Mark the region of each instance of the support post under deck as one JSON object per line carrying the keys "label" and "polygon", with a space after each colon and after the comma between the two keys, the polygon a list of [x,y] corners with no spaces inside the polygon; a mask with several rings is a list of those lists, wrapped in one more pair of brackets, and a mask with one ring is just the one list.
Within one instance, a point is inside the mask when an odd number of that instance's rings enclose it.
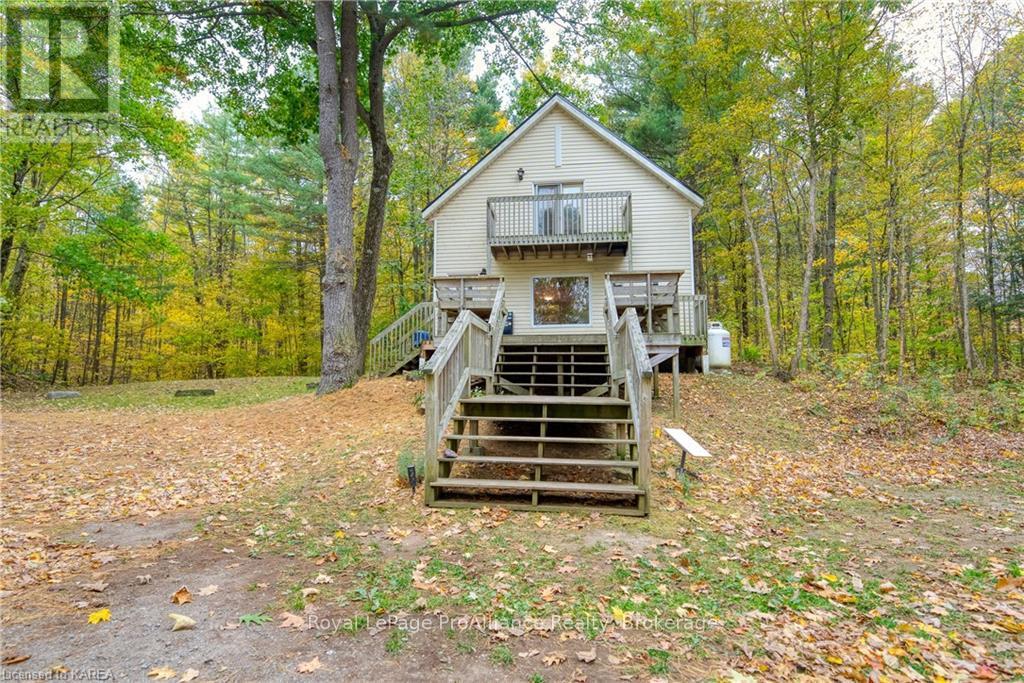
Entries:
{"label": "support post under deck", "polygon": [[679,365],[680,361],[678,351],[672,358],[672,415],[673,419],[678,419],[680,408],[680,369]]}

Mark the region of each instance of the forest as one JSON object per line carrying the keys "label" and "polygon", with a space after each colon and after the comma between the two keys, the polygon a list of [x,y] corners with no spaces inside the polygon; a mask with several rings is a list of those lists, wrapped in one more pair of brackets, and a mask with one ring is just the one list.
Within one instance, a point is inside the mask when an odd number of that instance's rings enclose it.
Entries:
{"label": "forest", "polygon": [[[353,241],[345,250],[358,278],[354,344],[365,348],[366,338],[430,295],[432,234],[420,210],[553,93],[562,93],[707,198],[695,224],[698,291],[708,294],[710,315],[732,331],[735,357],[794,375],[809,367],[862,367],[892,382],[931,374],[1019,380],[1024,361],[1024,21],[1019,4],[979,1],[921,5],[879,0],[831,2],[614,0],[411,2],[325,3],[341,16],[341,69],[353,79],[352,101],[340,94],[357,154],[351,194]],[[262,375],[318,375],[326,309],[333,312],[327,238],[329,228],[318,64],[324,60],[311,3],[262,0],[195,3],[155,1],[122,3],[120,17],[120,119],[116,134],[95,142],[3,141],[0,161],[2,368],[5,386],[33,383],[67,385]],[[922,48],[913,43],[922,26],[936,39]]]}

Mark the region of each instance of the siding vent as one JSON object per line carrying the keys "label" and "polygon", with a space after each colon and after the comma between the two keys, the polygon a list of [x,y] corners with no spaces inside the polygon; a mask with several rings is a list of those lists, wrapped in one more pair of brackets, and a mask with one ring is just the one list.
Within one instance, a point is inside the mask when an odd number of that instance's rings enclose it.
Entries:
{"label": "siding vent", "polygon": [[562,128],[561,124],[556,124],[554,128],[554,163],[555,167],[560,167],[562,164]]}

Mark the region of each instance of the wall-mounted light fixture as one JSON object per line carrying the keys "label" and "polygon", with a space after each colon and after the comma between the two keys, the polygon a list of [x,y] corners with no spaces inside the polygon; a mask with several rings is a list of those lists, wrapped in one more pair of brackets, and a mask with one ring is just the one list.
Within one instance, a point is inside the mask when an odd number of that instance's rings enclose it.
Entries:
{"label": "wall-mounted light fixture", "polygon": [[519,181],[523,180],[525,174],[525,170],[521,167],[519,167],[516,172]]}

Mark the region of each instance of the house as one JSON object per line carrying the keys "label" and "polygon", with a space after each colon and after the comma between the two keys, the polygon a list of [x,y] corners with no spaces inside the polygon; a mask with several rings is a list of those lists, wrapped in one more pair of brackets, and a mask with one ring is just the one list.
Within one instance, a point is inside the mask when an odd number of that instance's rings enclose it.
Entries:
{"label": "house", "polygon": [[[640,515],[649,509],[650,402],[657,369],[664,364],[673,370],[673,410],[679,410],[679,366],[690,368],[703,351],[706,339],[706,299],[694,291],[692,222],[703,203],[702,197],[558,94],[551,98],[424,209],[423,216],[433,227],[434,301],[421,303],[370,342],[370,369],[386,372],[405,364],[428,335],[433,353],[424,367],[427,432],[425,489],[428,505],[476,505],[474,494],[485,493],[484,501],[531,509],[586,507]],[[442,440],[448,441],[447,456],[437,453]],[[451,476],[456,466],[474,476]],[[571,428],[590,429],[584,436]]]}

